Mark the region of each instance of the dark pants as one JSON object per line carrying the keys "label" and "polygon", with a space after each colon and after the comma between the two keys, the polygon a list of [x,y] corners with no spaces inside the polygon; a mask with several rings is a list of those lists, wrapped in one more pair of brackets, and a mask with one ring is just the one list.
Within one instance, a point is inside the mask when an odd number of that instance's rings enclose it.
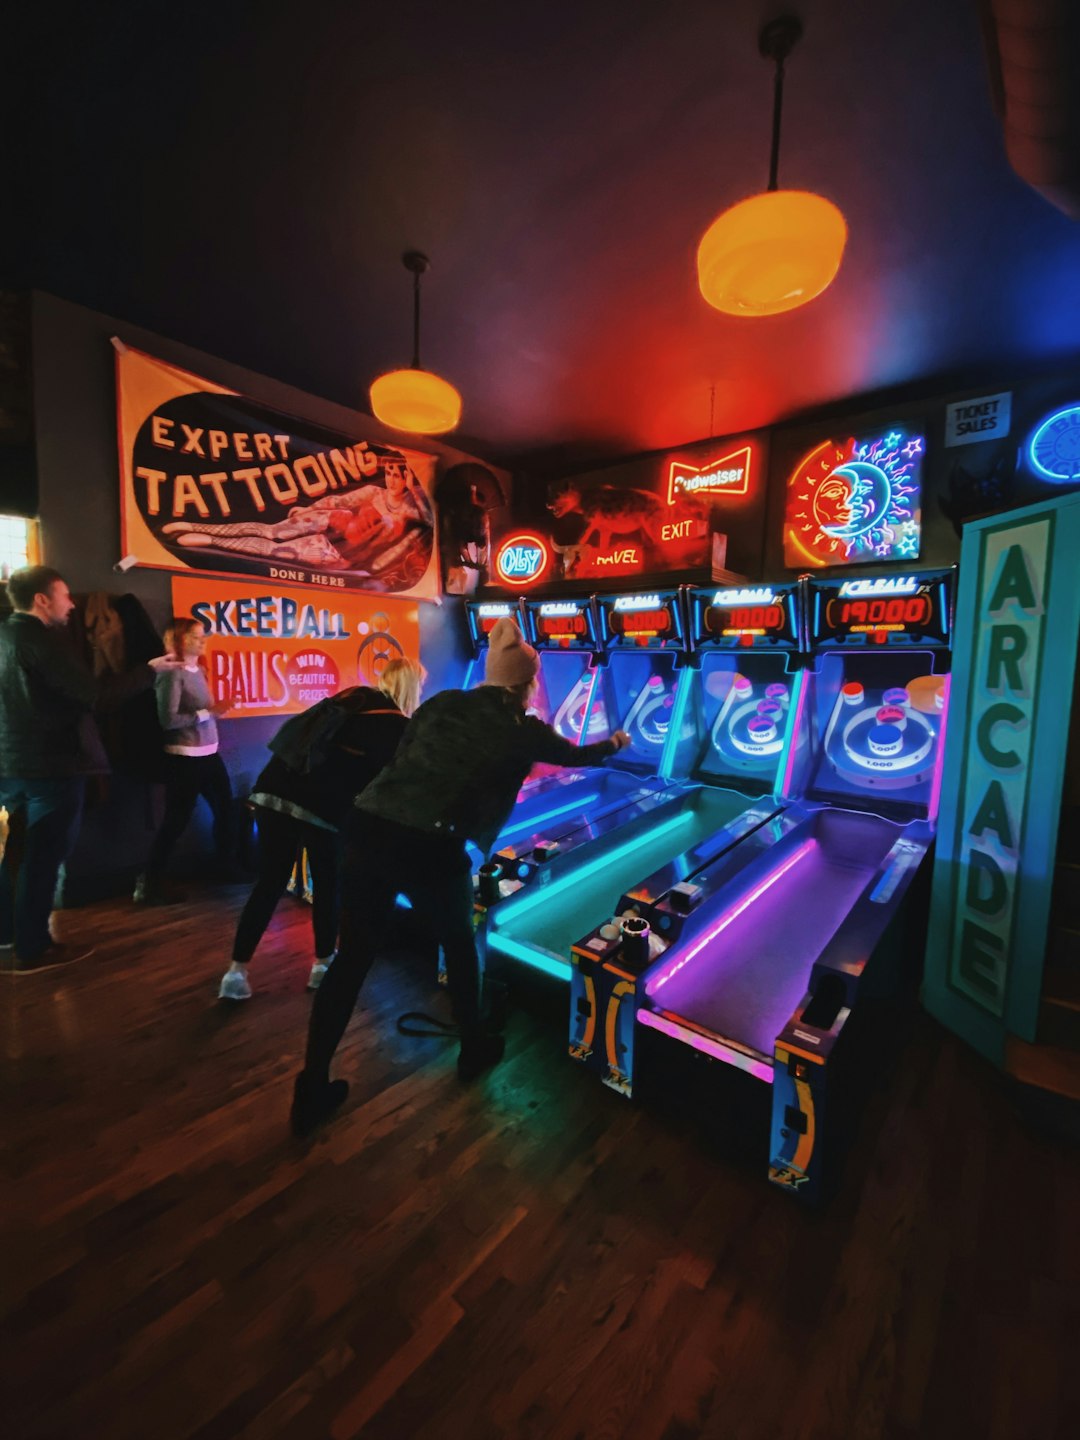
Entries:
{"label": "dark pants", "polygon": [[473,894],[470,863],[462,842],[375,819],[357,811],[346,837],[342,874],[341,925],[337,956],[316,993],[310,1020],[305,1070],[316,1085],[327,1081],[330,1062],[351,1017],[362,985],[388,933],[398,892],[405,891],[444,952],[448,983],[455,1019],[465,1041],[481,1033],[481,977],[473,926]]}
{"label": "dark pants", "polygon": [[235,831],[232,790],[227,770],[218,753],[207,756],[165,755],[165,811],[162,823],[152,844],[145,869],[148,876],[160,875],[164,870],[178,840],[189,822],[200,795],[207,801],[213,817],[213,840],[219,861],[232,862]]}
{"label": "dark pants", "polygon": [[339,834],[335,831],[330,831],[260,805],[256,807],[258,834],[258,878],[241,915],[233,948],[233,959],[237,964],[249,962],[285,890],[301,849],[307,852],[312,891],[312,916],[316,957],[321,959],[332,955],[337,941],[339,908]]}
{"label": "dark pants", "polygon": [[60,869],[74,846],[82,813],[85,785],[83,777],[41,779],[0,778],[0,801],[12,815],[25,809],[25,834],[17,876],[7,853],[0,868],[0,943],[14,943],[19,958],[32,961],[42,955],[52,942],[48,926]]}

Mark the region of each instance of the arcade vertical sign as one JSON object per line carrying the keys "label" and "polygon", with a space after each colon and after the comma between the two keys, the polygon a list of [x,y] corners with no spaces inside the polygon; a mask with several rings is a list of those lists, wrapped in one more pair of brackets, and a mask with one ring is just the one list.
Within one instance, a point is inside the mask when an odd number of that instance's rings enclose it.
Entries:
{"label": "arcade vertical sign", "polygon": [[959,857],[951,950],[952,986],[998,1017],[1004,1014],[1009,958],[1013,943],[1038,689],[1035,682],[1041,656],[1045,616],[1043,593],[1047,572],[1051,523],[1048,518],[1019,530],[1012,527],[985,535],[980,564],[980,594],[974,656],[974,683],[968,697],[968,746],[958,814],[961,823],[955,838]]}
{"label": "arcade vertical sign", "polygon": [[989,1058],[1001,1064],[1008,1034],[1034,1040],[1041,990],[1080,617],[1080,595],[1064,559],[1080,541],[1080,495],[967,525],[961,554],[961,584],[954,635],[953,714],[947,740],[923,998],[929,1010]]}

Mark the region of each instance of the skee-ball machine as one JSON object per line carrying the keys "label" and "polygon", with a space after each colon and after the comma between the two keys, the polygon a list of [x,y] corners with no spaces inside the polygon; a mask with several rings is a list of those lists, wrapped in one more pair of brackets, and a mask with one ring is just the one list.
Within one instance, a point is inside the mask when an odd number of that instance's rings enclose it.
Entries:
{"label": "skee-ball machine", "polygon": [[[728,850],[779,807],[767,798],[782,748],[789,711],[788,656],[797,644],[794,586],[771,593],[769,604],[741,603],[736,594],[709,591],[597,597],[600,636],[605,648],[599,684],[606,715],[630,735],[630,745],[605,767],[637,778],[638,795],[621,808],[592,816],[576,833],[563,837],[531,890],[496,907],[488,919],[488,948],[571,978],[570,947],[583,925],[596,925],[608,918],[610,899],[635,877],[663,866],[681,874],[693,853]],[[708,639],[707,652],[691,652],[682,629],[687,615]],[[757,638],[774,652],[740,661]],[[697,742],[702,725],[708,734]]]}
{"label": "skee-ball machine", "polygon": [[596,983],[598,1007],[629,1005],[641,1030],[624,1022],[623,1034],[629,1036],[625,1093],[630,1091],[643,1030],[650,1031],[647,1066],[663,1068],[666,1046],[678,1045],[743,1072],[771,1089],[770,1180],[807,1201],[821,1198],[855,1087],[850,1067],[871,995],[910,947],[905,902],[932,844],[939,801],[947,703],[953,572],[938,571],[840,581],[804,581],[805,610],[811,659],[796,707],[793,744],[785,765],[782,794],[794,803],[772,823],[693,876],[697,892],[687,913],[625,897],[633,913],[609,939],[596,931],[574,947],[577,960],[587,959]]}
{"label": "skee-ball machine", "polygon": [[[788,745],[801,691],[801,606],[797,583],[730,588],[702,587],[686,589],[690,652],[674,723],[673,768],[695,784],[710,787],[717,806],[715,830],[686,836],[684,847],[652,874],[640,864],[633,883],[608,893],[607,904],[594,918],[594,930],[571,948],[572,980],[569,1054],[616,1089],[629,1093],[635,1007],[621,1002],[633,989],[632,977],[613,962],[605,966],[601,960],[623,923],[646,910],[653,918],[657,954],[700,900],[699,874],[780,813],[787,803],[779,797]],[[756,843],[768,843],[769,825]]]}

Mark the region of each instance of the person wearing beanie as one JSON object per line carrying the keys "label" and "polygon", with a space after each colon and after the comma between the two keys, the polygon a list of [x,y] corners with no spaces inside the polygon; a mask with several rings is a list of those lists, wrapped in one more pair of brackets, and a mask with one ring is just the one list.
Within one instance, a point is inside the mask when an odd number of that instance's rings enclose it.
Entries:
{"label": "person wearing beanie", "polygon": [[482,1017],[481,976],[473,928],[472,868],[465,846],[469,839],[487,854],[509,818],[522,783],[535,763],[580,767],[597,766],[630,743],[623,730],[595,744],[576,746],[527,710],[536,690],[539,658],[510,617],[500,619],[490,634],[484,684],[470,691],[445,690],[417,708],[393,759],[358,797],[345,827],[341,923],[337,956],[316,992],[310,1019],[304,1069],[296,1078],[291,1120],[295,1134],[306,1135],[342,1103],[349,1087],[344,1080],[330,1080],[329,1067],[392,917],[396,895],[404,889],[416,910],[426,913],[445,958],[448,986],[460,1037],[458,1075],[464,1081],[474,1078],[503,1058],[504,1038],[487,1030]]}

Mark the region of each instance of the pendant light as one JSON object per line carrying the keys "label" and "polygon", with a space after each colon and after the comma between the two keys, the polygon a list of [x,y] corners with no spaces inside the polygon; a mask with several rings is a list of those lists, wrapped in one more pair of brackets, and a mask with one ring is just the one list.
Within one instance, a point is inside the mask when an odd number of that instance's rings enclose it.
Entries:
{"label": "pendant light", "polygon": [[777,180],[785,61],[803,33],[800,20],[786,15],[766,24],[759,35],[759,53],[775,63],[772,141],[768,190],[728,208],[712,223],[699,244],[697,259],[699,286],[704,299],[715,308],[731,315],[754,316],[777,314],[805,304],[823,292],[838,273],[848,233],[844,217],[832,202],[811,192],[778,189]]}
{"label": "pendant light", "polygon": [[395,370],[379,376],[370,387],[370,400],[373,413],[379,420],[393,428],[421,434],[440,434],[454,429],[460,420],[462,406],[461,395],[448,381],[420,367],[419,350],[420,322],[420,277],[428,270],[430,262],[422,252],[409,251],[402,258],[405,267],[413,276],[414,312],[413,341],[413,360],[410,368]]}

